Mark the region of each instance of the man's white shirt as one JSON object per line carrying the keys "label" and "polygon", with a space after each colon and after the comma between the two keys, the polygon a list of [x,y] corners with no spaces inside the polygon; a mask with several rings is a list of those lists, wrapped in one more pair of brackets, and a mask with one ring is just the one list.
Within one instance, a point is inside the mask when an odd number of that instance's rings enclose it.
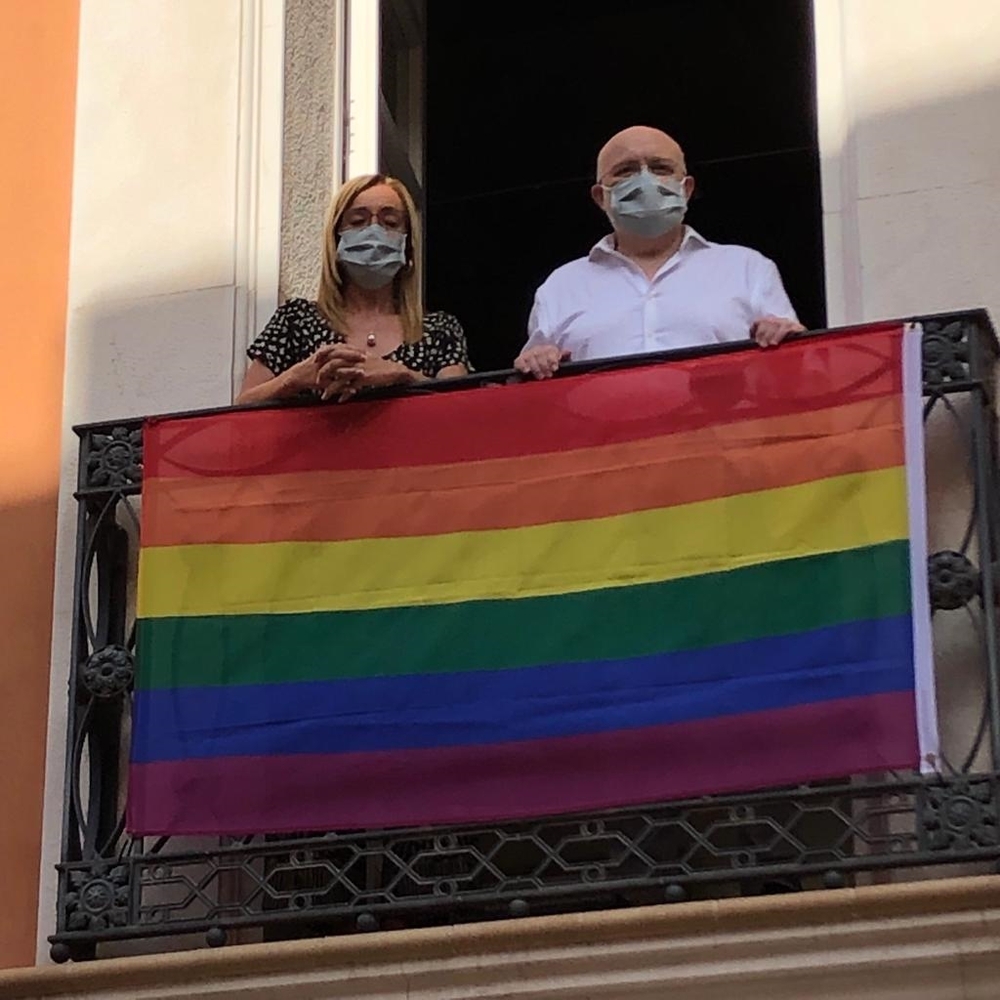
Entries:
{"label": "man's white shirt", "polygon": [[551,344],[571,353],[573,361],[620,356],[748,339],[753,322],[766,316],[796,319],[775,264],[759,252],[742,246],[711,243],[687,226],[680,248],[650,280],[636,264],[616,250],[612,234],[599,241],[587,256],[570,262],[555,270],[538,289],[529,321],[528,347]]}

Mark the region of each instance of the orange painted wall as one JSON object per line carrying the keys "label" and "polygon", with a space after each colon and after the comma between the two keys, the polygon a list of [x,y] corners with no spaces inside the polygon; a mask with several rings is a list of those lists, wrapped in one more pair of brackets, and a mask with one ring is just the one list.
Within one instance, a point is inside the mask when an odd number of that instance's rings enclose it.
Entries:
{"label": "orange painted wall", "polygon": [[0,913],[0,967],[34,965],[49,672],[67,294],[79,0],[0,0],[0,379],[0,857],[3,861]]}

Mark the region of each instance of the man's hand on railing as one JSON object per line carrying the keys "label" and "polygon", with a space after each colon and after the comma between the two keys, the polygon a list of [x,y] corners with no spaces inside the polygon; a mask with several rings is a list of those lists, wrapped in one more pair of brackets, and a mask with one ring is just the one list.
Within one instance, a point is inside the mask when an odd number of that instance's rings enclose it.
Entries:
{"label": "man's hand on railing", "polygon": [[754,322],[750,331],[751,338],[761,347],[775,346],[791,333],[804,331],[805,327],[800,323],[794,320],[772,316],[766,316]]}
{"label": "man's hand on railing", "polygon": [[525,349],[515,360],[514,365],[515,369],[524,374],[533,376],[537,379],[543,379],[551,377],[558,369],[562,361],[569,360],[571,356],[569,351],[565,351],[553,345],[541,345]]}

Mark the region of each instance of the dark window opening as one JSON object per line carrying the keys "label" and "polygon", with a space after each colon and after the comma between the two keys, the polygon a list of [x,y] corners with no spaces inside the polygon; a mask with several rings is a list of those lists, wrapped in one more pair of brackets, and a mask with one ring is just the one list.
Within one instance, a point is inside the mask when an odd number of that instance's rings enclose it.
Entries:
{"label": "dark window opening", "polygon": [[825,325],[821,200],[815,110],[814,50],[811,0],[768,0],[754,4],[720,0],[622,0],[595,6],[543,0],[507,0],[489,9],[493,19],[460,3],[428,3],[426,38],[426,194],[428,306],[455,312],[466,328],[474,364],[481,370],[507,367],[521,347],[534,290],[553,268],[586,252],[610,227],[588,198],[597,150],[615,131],[634,123],[663,128],[682,143],[698,187],[687,220],[709,240],[752,246],[776,261],[801,320],[814,329]]}

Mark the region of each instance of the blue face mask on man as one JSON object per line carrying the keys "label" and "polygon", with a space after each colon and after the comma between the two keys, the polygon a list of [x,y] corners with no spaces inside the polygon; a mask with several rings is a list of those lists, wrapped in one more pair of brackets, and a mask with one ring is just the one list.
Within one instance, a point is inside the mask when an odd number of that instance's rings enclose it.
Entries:
{"label": "blue face mask on man", "polygon": [[651,174],[644,166],[639,172],[605,188],[609,196],[607,211],[616,229],[636,236],[651,238],[661,236],[681,223],[686,212],[687,200],[682,179],[664,178]]}
{"label": "blue face mask on man", "polygon": [[378,223],[373,223],[363,228],[344,230],[340,235],[337,246],[337,258],[352,281],[364,288],[370,290],[381,288],[390,283],[405,263],[406,232],[389,230]]}

